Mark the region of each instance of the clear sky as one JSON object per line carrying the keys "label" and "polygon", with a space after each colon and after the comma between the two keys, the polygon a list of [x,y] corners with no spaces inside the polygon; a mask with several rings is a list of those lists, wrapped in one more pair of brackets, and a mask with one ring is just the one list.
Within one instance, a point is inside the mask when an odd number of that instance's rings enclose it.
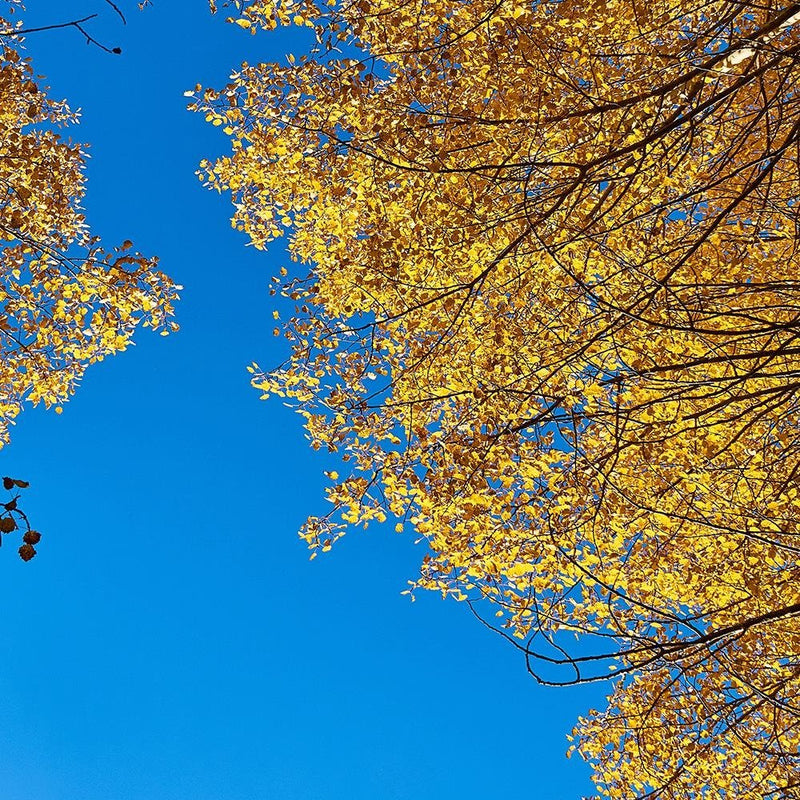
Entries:
{"label": "clear sky", "polygon": [[579,712],[602,701],[602,690],[544,690],[527,677],[521,656],[474,620],[466,607],[429,595],[412,604],[402,593],[423,555],[422,545],[386,526],[352,533],[312,563],[296,532],[306,514],[324,511],[322,471],[339,465],[307,448],[299,418],[277,402],[262,403],[248,384],[247,363],[278,364],[284,355],[275,337],[267,281],[286,259],[279,244],[266,254],[255,251],[228,226],[229,200],[203,189],[194,174],[199,159],[225,152],[225,135],[185,109],[184,91],[198,83],[219,86],[241,61],[276,60],[303,46],[298,34],[250,35],[210,14],[204,0],[160,0],[143,14],[127,1],[125,27],[102,0],[30,0],[27,25],[50,24],[100,11],[91,33],[124,55],[108,56],[69,30],[31,35],[26,48],[53,91],[82,109],[82,123],[71,136],[92,143],[86,215],[109,246],[130,237],[141,251],[160,255],[163,268],[185,287],[177,314],[182,330],[167,339],[142,330],[133,349],[92,369],[62,415],[31,408],[21,416],[1,457],[0,472],[31,481],[23,506],[43,535],[37,558],[24,565],[10,546],[0,551],[4,587],[0,653],[0,797],[4,800],[474,800],[485,797],[572,800],[591,792],[586,765],[565,759],[566,735]]}

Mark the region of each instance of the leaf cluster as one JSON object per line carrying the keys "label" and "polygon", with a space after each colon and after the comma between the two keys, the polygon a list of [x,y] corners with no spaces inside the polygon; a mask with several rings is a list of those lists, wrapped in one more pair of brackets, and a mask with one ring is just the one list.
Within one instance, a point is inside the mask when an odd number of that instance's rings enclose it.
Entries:
{"label": "leaf cluster", "polygon": [[85,148],[63,137],[60,129],[78,121],[65,103],[51,99],[20,49],[22,23],[0,18],[0,188],[0,430],[0,442],[8,441],[8,427],[27,402],[57,407],[73,393],[87,366],[130,346],[135,328],[141,324],[167,332],[177,327],[171,320],[177,288],[157,267],[157,260],[134,251],[131,241],[107,250],[91,232],[80,207],[84,194]]}

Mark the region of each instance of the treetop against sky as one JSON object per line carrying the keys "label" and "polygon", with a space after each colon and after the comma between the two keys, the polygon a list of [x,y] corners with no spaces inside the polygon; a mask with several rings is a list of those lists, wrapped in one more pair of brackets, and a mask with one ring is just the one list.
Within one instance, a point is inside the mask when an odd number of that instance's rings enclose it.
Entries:
{"label": "treetop against sky", "polygon": [[[796,404],[798,107],[795,90],[798,6],[676,2],[291,2],[226,3],[216,19],[196,21],[197,8],[130,14],[126,30],[112,7],[91,23],[96,42],[141,41],[145,58],[108,56],[102,74],[69,62],[79,30],[28,38],[49,75],[77,75],[66,94],[86,107],[88,140],[108,164],[89,176],[104,202],[82,201],[81,151],[59,139],[43,139],[71,154],[72,166],[62,204],[40,227],[13,183],[49,191],[25,155],[9,160],[8,255],[21,247],[22,266],[7,279],[26,335],[9,350],[25,356],[41,342],[51,360],[25,380],[48,387],[45,403],[60,402],[96,356],[91,341],[124,350],[137,320],[170,325],[175,280],[186,286],[179,337],[141,343],[135,352],[90,371],[74,408],[91,401],[90,376],[108,374],[105,396],[134,405],[115,417],[105,441],[112,475],[141,466],[130,514],[157,549],[228,585],[242,555],[255,585],[307,582],[308,597],[338,597],[346,584],[362,608],[378,602],[377,575],[412,578],[411,597],[425,599],[427,588],[462,602],[443,607],[481,634],[468,609],[508,641],[470,639],[466,651],[520,659],[535,680],[505,699],[504,737],[543,738],[539,723],[523,726],[517,703],[535,684],[574,685],[572,750],[589,763],[599,795],[615,798],[794,797],[798,791],[797,472]],[[66,286],[49,278],[86,239],[79,204],[107,240],[125,223],[137,221],[136,248],[157,253],[172,282],[125,240],[116,253],[80,255],[118,294],[85,284],[67,299],[99,308],[119,329],[113,335],[61,312]],[[298,410],[327,479],[301,488],[290,476],[308,468],[295,425],[255,412],[240,385],[248,363],[254,388]],[[285,545],[262,526],[290,527],[310,511],[301,535],[332,577],[338,588],[328,596],[297,569],[266,565]],[[432,685],[414,695],[417,725],[432,733],[441,722],[438,677],[462,674],[464,697],[493,686],[476,667],[424,669]],[[8,122],[16,137],[63,120],[21,98]],[[61,338],[40,339],[21,298],[41,279],[47,302],[35,302]],[[198,162],[203,183],[232,196],[234,232],[218,230],[219,200],[191,183]],[[442,795],[435,779],[410,788],[411,763],[403,760],[393,784],[399,796]],[[27,67],[9,67],[10,94],[29,97]],[[387,641],[401,616],[363,628],[367,641]],[[559,776],[551,791],[557,799],[590,791]],[[486,766],[485,777],[519,789],[507,767]],[[91,486],[78,501],[82,521],[98,515]],[[175,99],[192,85],[194,119],[180,115]],[[224,543],[226,555],[211,573],[204,558]],[[9,419],[35,390],[19,386]],[[320,492],[330,501],[329,513],[313,514]],[[206,42],[221,43],[211,65],[204,57]],[[336,797],[344,784],[331,781],[319,796]],[[258,605],[269,619],[285,602]],[[374,712],[366,717],[373,733],[385,720]],[[347,529],[378,528],[337,542]],[[179,456],[180,470],[152,465]],[[279,341],[268,349],[263,336],[273,328]],[[424,545],[401,555],[400,540]],[[426,647],[411,634],[405,652]],[[69,260],[67,285],[80,275]],[[94,45],[83,58],[107,57]]]}

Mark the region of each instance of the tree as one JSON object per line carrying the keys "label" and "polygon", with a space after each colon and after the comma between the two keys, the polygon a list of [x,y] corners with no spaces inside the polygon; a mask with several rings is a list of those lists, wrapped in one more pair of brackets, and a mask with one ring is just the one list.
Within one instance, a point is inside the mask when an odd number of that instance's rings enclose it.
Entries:
{"label": "tree", "polygon": [[[12,24],[11,17],[21,6],[12,0],[0,22],[0,241],[0,446],[8,441],[10,425],[26,403],[43,403],[60,413],[60,405],[73,393],[87,366],[126,349],[138,324],[167,331],[177,327],[170,320],[177,287],[156,268],[156,260],[135,252],[130,241],[107,251],[90,231],[80,208],[84,192],[85,151],[83,146],[63,138],[57,129],[77,122],[66,103],[50,99],[20,50],[22,23]],[[26,540],[19,554],[30,557],[33,544]],[[9,519],[20,510],[5,508]],[[65,24],[78,27],[82,20]]]}
{"label": "tree", "polygon": [[313,447],[338,451],[354,470],[327,490],[332,512],[309,520],[301,534],[313,549],[327,550],[346,527],[394,516],[427,539],[429,549],[414,587],[433,589],[467,602],[524,652],[530,672],[544,684],[612,680],[607,708],[578,721],[575,748],[594,765],[598,792],[610,798],[800,798],[800,609],[797,522],[800,509],[798,207],[800,4],[628,0],[334,1],[231,2],[237,24],[251,32],[286,24],[311,28],[316,38],[306,57],[283,64],[243,65],[224,90],[198,89],[195,107],[231,137],[232,154],[201,166],[208,185],[234,194],[234,223],[260,248],[290,229],[289,251],[299,274],[274,281],[297,307],[283,329],[292,349],[285,365],[266,373],[253,364],[253,383],[264,394],[290,398],[302,415]]}

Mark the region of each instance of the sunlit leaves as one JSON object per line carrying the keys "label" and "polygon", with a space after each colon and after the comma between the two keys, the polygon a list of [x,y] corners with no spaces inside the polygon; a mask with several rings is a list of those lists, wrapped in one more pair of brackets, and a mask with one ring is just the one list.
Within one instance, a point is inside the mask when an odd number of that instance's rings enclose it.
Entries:
{"label": "sunlit leaves", "polygon": [[[63,137],[59,129],[76,122],[76,117],[63,102],[52,101],[20,50],[20,36],[0,36],[0,138],[3,144],[0,160],[0,276],[0,443],[8,440],[8,427],[26,401],[59,407],[74,390],[87,366],[130,346],[135,327],[141,324],[166,331],[176,327],[170,320],[176,287],[156,267],[156,260],[137,253],[129,241],[114,249],[105,249],[91,233],[80,209],[84,191],[84,148]],[[15,28],[9,20],[0,20],[0,30],[11,31]]]}
{"label": "sunlit leaves", "polygon": [[[530,671],[547,684],[615,678],[608,708],[579,722],[577,747],[595,766],[599,791],[610,797],[788,797],[800,779],[798,575],[798,287],[798,31],[796,7],[666,2],[375,2],[312,5],[236,2],[236,17],[262,29],[311,19],[316,39],[308,55],[279,64],[243,65],[224,90],[197,90],[196,108],[231,137],[231,154],[202,167],[205,182],[234,196],[234,224],[259,248],[288,232],[297,276],[274,279],[297,308],[287,326],[289,360],[274,372],[252,368],[255,387],[296,405],[314,448],[339,452],[353,471],[327,490],[331,514],[310,519],[302,535],[312,548],[328,550],[345,529],[393,515],[430,544],[414,587],[489,602],[500,627],[524,651]],[[584,642],[573,654],[563,648],[576,631]]]}

